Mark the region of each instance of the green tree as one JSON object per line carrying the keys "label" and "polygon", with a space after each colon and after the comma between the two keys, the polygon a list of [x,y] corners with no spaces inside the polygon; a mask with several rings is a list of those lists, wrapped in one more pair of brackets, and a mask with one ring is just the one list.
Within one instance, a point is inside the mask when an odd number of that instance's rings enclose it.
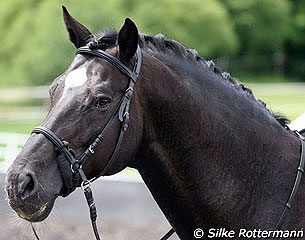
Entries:
{"label": "green tree", "polygon": [[288,36],[290,27],[291,9],[290,2],[287,0],[222,0],[221,2],[225,5],[230,12],[232,20],[240,41],[240,52],[244,53],[272,53],[276,51],[282,51],[285,42]]}
{"label": "green tree", "polygon": [[291,26],[290,22],[291,16],[291,4],[289,0],[220,0],[226,7],[230,13],[240,44],[240,48],[237,56],[231,64],[231,69],[235,72],[243,72],[247,74],[274,74],[283,75],[285,55],[285,43],[289,37]]}
{"label": "green tree", "polygon": [[[60,1],[48,0],[11,0],[0,3],[0,30],[2,34],[0,40],[0,84],[18,85],[23,84],[48,84],[59,74],[66,69],[74,56],[75,50],[68,40],[61,14],[61,3],[67,6],[71,14],[95,32],[113,28],[118,29],[122,24],[125,17],[130,17],[135,21],[140,31],[153,35],[159,33],[183,43],[186,47],[195,49],[204,57],[212,58],[216,56],[244,54],[251,60],[251,56],[259,54],[266,54],[271,62],[274,61],[274,56],[278,53],[285,54],[287,50],[291,58],[299,53],[290,46],[298,46],[305,49],[304,45],[299,39],[304,37],[305,16],[301,0],[296,1],[299,5],[294,5],[288,0],[170,0],[141,1],[137,0],[89,0],[85,2],[81,0],[64,0]],[[252,69],[257,60],[249,61]],[[292,9],[296,16],[291,15]]]}
{"label": "green tree", "polygon": [[[57,1],[47,0],[42,1],[38,0],[25,1],[19,0],[13,0],[5,4],[6,8],[0,8],[3,13],[0,17],[0,28],[1,32],[8,32],[1,38],[0,45],[0,83],[9,85],[40,84],[48,84],[67,67],[73,57],[75,50],[69,42],[62,19],[61,6]],[[114,19],[119,19],[120,12],[110,11],[117,8],[119,1],[114,0],[106,1],[102,4],[97,4],[97,0],[84,3],[82,0],[64,1],[73,15],[74,15],[92,29],[94,32],[112,25]]]}
{"label": "green tree", "polygon": [[187,1],[181,0],[157,0],[147,2],[141,1],[135,6],[131,12],[135,17],[141,29],[150,31],[152,33],[163,33],[168,37],[179,41],[188,47],[198,50],[202,56],[214,56],[220,54],[227,54],[234,53],[238,46],[238,41],[237,36],[234,31],[234,27],[231,23],[230,16],[225,8],[218,1],[210,0],[191,0]]}
{"label": "green tree", "polygon": [[[36,8],[40,1],[36,0],[23,1],[17,0],[11,0],[13,1],[1,2],[0,11],[0,30],[1,34],[0,43],[0,83],[5,82],[9,83],[12,82],[17,82],[15,77],[13,73],[19,70],[15,65],[16,58],[20,55],[25,46],[24,40],[26,39],[28,35],[32,33],[32,29],[33,23],[31,14],[32,10]],[[25,84],[24,78],[18,78],[18,82]]]}
{"label": "green tree", "polygon": [[[238,47],[237,37],[230,20],[230,16],[224,7],[218,1],[210,0],[203,1],[195,0],[184,1],[180,0],[149,1],[123,0],[106,0],[102,3],[97,0],[90,0],[85,3],[81,0],[65,0],[64,3],[75,17],[95,32],[108,28],[119,28],[123,22],[125,17],[129,16],[135,20],[140,30],[152,34],[163,33],[167,36],[183,43],[188,47],[197,49],[204,56],[233,53]],[[8,32],[0,39],[0,61],[1,81],[12,85],[21,84],[47,84],[67,67],[73,56],[75,50],[68,41],[62,21],[60,5],[57,1],[49,0],[32,0],[28,1],[18,0],[7,1],[0,9],[0,32]]]}
{"label": "green tree", "polygon": [[292,13],[291,24],[289,35],[289,37],[285,45],[286,62],[286,73],[295,77],[299,78],[303,81],[305,81],[305,23],[305,2],[301,0],[294,0],[293,3]]}

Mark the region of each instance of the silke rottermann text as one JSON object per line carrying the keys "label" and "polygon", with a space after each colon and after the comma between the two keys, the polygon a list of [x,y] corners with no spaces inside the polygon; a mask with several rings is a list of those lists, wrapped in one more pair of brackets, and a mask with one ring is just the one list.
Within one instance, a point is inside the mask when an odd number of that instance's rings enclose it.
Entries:
{"label": "silke rottermann text", "polygon": [[208,230],[207,237],[210,238],[256,238],[260,239],[265,238],[284,238],[288,239],[295,238],[303,238],[304,236],[304,231],[303,229],[297,230],[271,230],[255,229],[249,230],[245,229],[233,230],[228,230],[224,228],[212,228]]}

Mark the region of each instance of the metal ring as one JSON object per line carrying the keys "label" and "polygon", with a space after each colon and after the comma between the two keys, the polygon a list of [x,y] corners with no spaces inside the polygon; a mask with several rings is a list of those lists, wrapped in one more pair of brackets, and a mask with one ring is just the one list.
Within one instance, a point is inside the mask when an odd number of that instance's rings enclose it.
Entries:
{"label": "metal ring", "polygon": [[[81,166],[78,161],[74,161],[76,162],[73,162],[70,166],[72,173],[76,173],[79,168],[80,170]],[[75,169],[76,163],[78,165],[77,168],[78,169]]]}

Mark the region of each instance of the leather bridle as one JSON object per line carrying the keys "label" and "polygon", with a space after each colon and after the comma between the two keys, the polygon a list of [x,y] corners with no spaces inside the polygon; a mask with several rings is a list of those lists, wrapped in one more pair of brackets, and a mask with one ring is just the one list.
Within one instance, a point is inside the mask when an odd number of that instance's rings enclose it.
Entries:
{"label": "leather bridle", "polygon": [[[66,196],[79,186],[85,186],[89,183],[82,168],[89,157],[94,155],[97,149],[104,141],[105,135],[110,129],[117,118],[118,118],[121,124],[117,141],[111,156],[104,167],[97,176],[103,175],[107,172],[114,161],[120,149],[123,138],[129,124],[129,107],[135,84],[137,80],[140,71],[142,60],[142,56],[140,48],[138,46],[136,53],[136,58],[133,71],[129,70],[121,61],[104,51],[93,47],[93,43],[88,45],[81,47],[77,50],[77,54],[83,54],[92,55],[103,59],[110,63],[123,73],[129,79],[129,83],[117,106],[108,120],[106,124],[100,133],[83,153],[78,157],[75,156],[75,151],[70,147],[68,142],[62,140],[50,129],[43,126],[35,127],[31,132],[37,134],[42,134],[51,142],[55,145],[57,151],[64,157],[63,160],[59,161],[59,166],[62,173],[65,187],[65,192],[61,195]],[[70,179],[70,174],[73,179]]]}
{"label": "leather bridle", "polygon": [[[50,129],[43,126],[35,127],[31,133],[44,135],[49,141],[53,143],[59,153],[58,163],[64,182],[64,191],[60,192],[63,197],[68,195],[77,187],[81,186],[82,189],[85,195],[90,212],[90,217],[96,240],[101,240],[96,225],[97,212],[91,188],[91,183],[100,176],[104,176],[112,165],[118,154],[121,146],[124,135],[129,125],[129,110],[131,98],[133,94],[134,87],[137,81],[139,75],[142,62],[142,53],[140,47],[137,46],[135,63],[132,71],[124,64],[119,60],[113,56],[97,47],[98,45],[95,40],[94,40],[85,46],[78,48],[76,53],[79,54],[89,55],[103,59],[114,66],[129,79],[129,83],[116,108],[108,120],[101,132],[83,153],[78,157],[76,157],[75,151],[70,147],[68,142],[62,140]],[[83,166],[90,156],[94,155],[98,147],[102,145],[106,134],[110,129],[117,118],[120,120],[120,131],[113,151],[109,159],[104,167],[97,176],[89,180],[83,170]],[[161,238],[161,240],[166,240],[175,232],[171,228],[170,231]],[[37,240],[39,238],[35,230],[32,225]]]}

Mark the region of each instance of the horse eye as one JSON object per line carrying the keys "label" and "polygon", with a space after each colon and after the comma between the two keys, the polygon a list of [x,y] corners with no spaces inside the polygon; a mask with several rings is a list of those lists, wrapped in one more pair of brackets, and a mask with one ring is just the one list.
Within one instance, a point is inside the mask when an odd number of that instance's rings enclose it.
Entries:
{"label": "horse eye", "polygon": [[96,97],[95,99],[94,106],[95,108],[102,109],[106,108],[111,101],[111,99],[110,98],[102,97]]}

